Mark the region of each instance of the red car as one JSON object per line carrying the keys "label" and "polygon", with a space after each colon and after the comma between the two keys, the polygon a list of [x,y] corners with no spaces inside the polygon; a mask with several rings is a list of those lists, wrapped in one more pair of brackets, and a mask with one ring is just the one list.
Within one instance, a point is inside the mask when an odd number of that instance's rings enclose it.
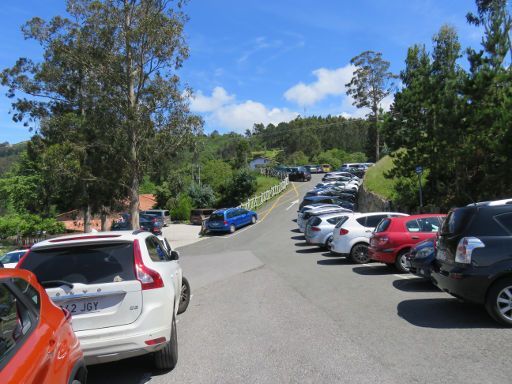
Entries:
{"label": "red car", "polygon": [[394,265],[399,271],[403,273],[408,271],[408,264],[406,256],[413,246],[420,242],[431,238],[433,233],[436,233],[447,215],[439,214],[422,214],[403,217],[395,217],[383,219],[375,229],[373,235],[370,240],[369,255],[372,260],[390,265]]}
{"label": "red car", "polygon": [[0,384],[17,384],[21,383],[34,384],[78,383],[86,384],[87,372],[79,342],[72,329],[70,313],[53,304],[47,295],[45,289],[40,286],[34,274],[25,270],[1,268],[0,273]]}

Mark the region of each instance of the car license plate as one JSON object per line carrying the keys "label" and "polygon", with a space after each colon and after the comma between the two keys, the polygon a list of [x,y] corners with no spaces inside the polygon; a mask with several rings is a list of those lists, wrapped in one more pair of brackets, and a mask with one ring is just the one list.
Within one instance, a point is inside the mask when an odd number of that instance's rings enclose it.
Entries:
{"label": "car license plate", "polygon": [[70,302],[60,304],[60,307],[65,309],[69,311],[72,315],[75,314],[80,314],[93,312],[98,311],[99,305],[99,300],[90,301],[86,300],[80,300],[82,301]]}

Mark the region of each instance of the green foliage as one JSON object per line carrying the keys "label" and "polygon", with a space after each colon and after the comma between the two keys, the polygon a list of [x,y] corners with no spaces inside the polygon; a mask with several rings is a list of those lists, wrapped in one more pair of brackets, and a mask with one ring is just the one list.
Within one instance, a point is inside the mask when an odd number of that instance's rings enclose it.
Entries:
{"label": "green foliage", "polygon": [[257,187],[255,193],[254,191],[254,195],[257,195],[268,190],[279,183],[280,181],[278,178],[265,176],[258,174],[256,177],[256,181]]}
{"label": "green foliage", "polygon": [[348,153],[340,149],[335,148],[322,152],[315,157],[313,162],[317,164],[330,164],[334,169],[338,169],[342,164],[347,163],[366,162],[367,158],[365,154],[361,152]]}
{"label": "green foliage", "polygon": [[144,176],[141,183],[139,187],[139,193],[142,194],[156,194],[157,189],[155,188],[157,187],[155,183],[154,182],[150,180],[149,176],[145,175],[147,176]]}
{"label": "green foliage", "polygon": [[31,214],[11,214],[4,216],[0,216],[0,238],[4,239],[10,237],[28,237],[37,235],[42,233],[53,234],[63,233],[65,230],[63,223],[57,221],[53,218],[41,218],[40,216]]}
{"label": "green foliage", "polygon": [[210,208],[214,206],[216,198],[215,194],[213,190],[209,185],[205,184],[201,185],[194,183],[189,186],[188,190],[188,194],[192,200],[192,204],[194,208]]}
{"label": "green foliage", "polygon": [[184,193],[180,193],[174,203],[169,207],[170,209],[171,216],[173,220],[177,220],[184,221],[189,220],[191,210],[193,207],[193,202],[191,197]]}
{"label": "green foliage", "polygon": [[256,176],[246,169],[241,169],[234,174],[232,179],[222,190],[222,197],[220,203],[223,206],[236,206],[238,205],[253,195],[257,188]]}
{"label": "green foliage", "polygon": [[26,151],[27,143],[25,142],[10,145],[7,141],[3,143],[0,143],[0,176],[6,173],[11,167],[19,158],[22,152]]}
{"label": "green foliage", "polygon": [[216,193],[220,192],[222,188],[226,186],[230,181],[232,179],[233,173],[231,166],[227,162],[220,160],[210,160],[205,162],[201,169],[201,181],[206,184],[211,186]]}
{"label": "green foliage", "polygon": [[308,164],[309,160],[309,158],[301,151],[297,151],[287,156],[285,161],[284,162],[285,164],[293,166],[295,165],[298,166]]}

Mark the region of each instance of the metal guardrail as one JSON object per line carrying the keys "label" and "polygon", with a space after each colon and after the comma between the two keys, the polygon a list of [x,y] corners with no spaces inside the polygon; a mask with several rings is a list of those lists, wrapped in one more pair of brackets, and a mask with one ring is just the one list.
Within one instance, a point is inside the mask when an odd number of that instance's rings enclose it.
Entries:
{"label": "metal guardrail", "polygon": [[274,186],[267,191],[263,192],[259,195],[249,199],[244,203],[238,206],[238,208],[243,208],[248,210],[252,210],[260,206],[265,202],[269,200],[273,197],[279,194],[286,189],[289,184],[289,179],[286,175],[283,180],[278,184]]}

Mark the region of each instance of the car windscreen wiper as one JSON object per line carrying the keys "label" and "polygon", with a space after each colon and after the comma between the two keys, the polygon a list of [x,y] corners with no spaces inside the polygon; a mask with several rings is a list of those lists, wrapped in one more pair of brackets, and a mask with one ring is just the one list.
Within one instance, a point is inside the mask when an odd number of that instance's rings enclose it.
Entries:
{"label": "car windscreen wiper", "polygon": [[73,288],[73,283],[63,280],[50,280],[46,281],[40,282],[41,285],[46,288],[58,287],[63,285]]}

